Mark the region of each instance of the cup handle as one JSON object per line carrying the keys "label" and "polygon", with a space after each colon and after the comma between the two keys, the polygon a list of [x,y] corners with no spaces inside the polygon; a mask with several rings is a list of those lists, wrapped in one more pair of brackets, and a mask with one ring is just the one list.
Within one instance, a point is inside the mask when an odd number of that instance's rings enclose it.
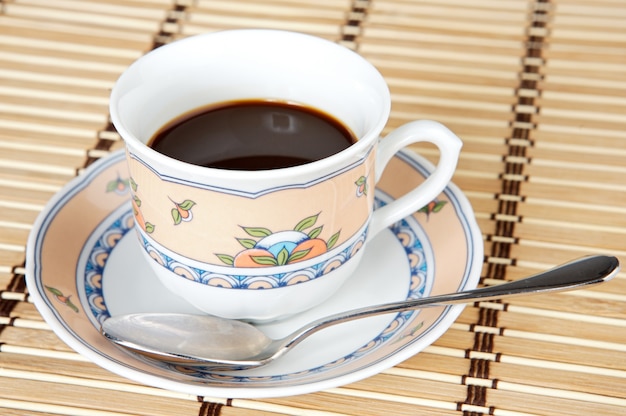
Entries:
{"label": "cup handle", "polygon": [[403,218],[414,213],[434,199],[442,192],[450,181],[455,171],[462,145],[462,141],[446,127],[437,122],[428,120],[421,120],[408,123],[394,130],[381,141],[378,146],[376,161],[376,173],[375,182],[378,183],[387,164],[398,151],[407,146],[419,142],[431,142],[438,147],[440,155],[436,168],[422,184],[396,200],[374,211],[369,225],[368,240],[390,225]]}

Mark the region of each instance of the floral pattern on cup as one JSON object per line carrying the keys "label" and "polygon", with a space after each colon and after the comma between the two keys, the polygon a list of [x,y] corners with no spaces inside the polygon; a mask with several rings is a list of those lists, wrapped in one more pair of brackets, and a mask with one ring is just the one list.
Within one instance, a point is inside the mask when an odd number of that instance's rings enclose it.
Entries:
{"label": "floral pattern on cup", "polygon": [[[302,262],[309,261],[320,255],[331,256],[328,252],[346,244],[348,240],[352,240],[365,229],[366,218],[361,211],[350,219],[363,217],[364,224],[358,225],[354,219],[345,230],[343,226],[328,231],[328,224],[321,224],[320,219],[329,214],[320,210],[314,215],[292,219],[293,229],[289,222],[272,223],[266,222],[260,217],[261,221],[250,224],[236,225],[224,235],[232,242],[221,248],[222,244],[212,248],[208,248],[201,252],[186,253],[186,247],[172,247],[163,245],[162,240],[165,236],[171,236],[179,226],[181,230],[188,229],[183,223],[191,223],[191,228],[205,226],[217,218],[210,206],[214,201],[209,198],[202,198],[196,187],[190,186],[186,189],[178,189],[172,186],[159,188],[163,190],[157,204],[144,204],[144,198],[149,198],[142,193],[155,188],[150,175],[144,177],[140,170],[137,180],[134,176],[119,179],[120,187],[126,187],[131,196],[132,211],[138,230],[144,234],[150,243],[142,246],[159,247],[158,253],[176,253],[170,257],[197,261],[201,264],[193,267],[204,269],[219,267],[242,268],[257,274],[264,273],[253,270],[290,265],[294,269]],[[365,200],[372,185],[370,175],[359,170],[346,175],[336,187],[343,190],[344,200],[349,201]],[[179,270],[178,274],[189,278],[188,273]],[[154,258],[163,258],[159,254],[147,253]],[[110,187],[114,188],[119,180],[112,180]],[[222,195],[222,190],[215,190],[218,196]],[[307,276],[303,281],[310,280],[313,276]],[[291,188],[280,192],[291,192]],[[219,282],[212,286],[223,286]],[[162,264],[167,262],[157,261]]]}
{"label": "floral pattern on cup", "polygon": [[196,204],[194,201],[187,199],[179,203],[175,201],[170,198],[170,200],[176,207],[171,209],[171,215],[175,225],[179,225],[183,222],[190,222],[193,218],[193,214],[192,209]]}
{"label": "floral pattern on cup", "polygon": [[356,182],[355,180],[355,185],[357,186],[356,193],[357,197],[366,196],[367,196],[368,190],[368,177],[366,176],[360,176]]}
{"label": "floral pattern on cup", "polygon": [[133,214],[135,219],[136,224],[144,231],[148,233],[154,233],[155,225],[151,223],[146,221],[140,208],[142,203],[141,199],[137,195],[138,184],[131,177],[128,181],[130,187],[132,191],[131,193],[132,195],[131,202],[133,210]]}
{"label": "floral pattern on cup", "polygon": [[316,225],[319,213],[302,219],[292,230],[286,230],[275,232],[263,227],[242,227],[243,231],[251,238],[235,238],[244,249],[233,256],[226,254],[215,254],[227,266],[248,268],[282,266],[307,260],[325,253],[332,249],[339,237],[340,231],[336,232],[326,241],[319,237],[324,226],[318,226],[307,232],[305,231]]}

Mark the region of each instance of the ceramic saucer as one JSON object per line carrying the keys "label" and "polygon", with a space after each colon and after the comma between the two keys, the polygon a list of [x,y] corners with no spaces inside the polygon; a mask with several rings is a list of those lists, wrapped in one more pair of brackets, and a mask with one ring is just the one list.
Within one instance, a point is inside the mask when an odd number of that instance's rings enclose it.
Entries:
{"label": "ceramic saucer", "polygon": [[[199,367],[189,368],[153,361],[128,352],[107,341],[99,332],[99,324],[111,315],[144,311],[170,311],[198,313],[194,308],[165,289],[142,262],[135,234],[128,192],[128,175],[123,150],[98,161],[54,196],[37,219],[29,239],[27,254],[27,285],[36,306],[57,335],[78,352],[110,371],[145,384],[201,396],[254,398],[302,394],[346,384],[371,376],[397,364],[424,349],[444,333],[462,311],[463,306],[437,307],[355,321],[321,331],[272,364],[258,369],[225,373]],[[474,288],[478,283],[483,257],[482,239],[469,202],[452,183],[438,198],[420,211],[380,233],[369,245],[357,272],[327,303],[287,320],[260,326],[271,337],[278,337],[313,319],[341,311],[367,305]],[[376,202],[380,205],[400,196],[421,182],[433,167],[425,159],[405,150],[395,156],[389,164],[376,190]]]}

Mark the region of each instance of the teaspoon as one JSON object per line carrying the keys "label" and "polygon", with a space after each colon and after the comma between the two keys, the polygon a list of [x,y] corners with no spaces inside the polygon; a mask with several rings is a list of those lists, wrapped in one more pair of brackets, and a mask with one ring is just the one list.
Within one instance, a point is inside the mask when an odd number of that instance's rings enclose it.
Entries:
{"label": "teaspoon", "polygon": [[312,322],[281,339],[271,339],[251,324],[240,321],[205,315],[169,313],[142,313],[114,316],[104,321],[100,330],[104,336],[117,344],[134,351],[162,361],[190,366],[205,366],[220,370],[235,370],[262,366],[282,356],[306,338],[323,329],[333,325],[376,315],[395,313],[427,307],[496,299],[518,295],[546,293],[584,288],[607,281],[614,277],[620,269],[618,258],[610,256],[598,255],[574,260],[551,269],[517,281],[455,293],[439,295],[371,306],[335,314]]}

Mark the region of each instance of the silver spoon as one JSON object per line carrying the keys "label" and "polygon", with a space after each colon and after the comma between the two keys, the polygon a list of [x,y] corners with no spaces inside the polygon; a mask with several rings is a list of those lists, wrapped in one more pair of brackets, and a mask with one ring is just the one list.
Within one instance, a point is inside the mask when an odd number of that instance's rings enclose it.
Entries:
{"label": "silver spoon", "polygon": [[129,349],[162,361],[191,366],[208,366],[213,369],[226,370],[242,369],[262,366],[280,357],[309,336],[332,325],[381,314],[394,313],[427,307],[501,298],[525,294],[535,294],[576,289],[608,281],[616,275],[620,268],[618,258],[599,255],[578,259],[524,279],[498,285],[460,292],[371,306],[335,314],[312,322],[281,339],[271,339],[252,325],[244,322],[206,315],[163,313],[143,313],[115,316],[106,320],[101,327],[102,334],[113,342]]}

